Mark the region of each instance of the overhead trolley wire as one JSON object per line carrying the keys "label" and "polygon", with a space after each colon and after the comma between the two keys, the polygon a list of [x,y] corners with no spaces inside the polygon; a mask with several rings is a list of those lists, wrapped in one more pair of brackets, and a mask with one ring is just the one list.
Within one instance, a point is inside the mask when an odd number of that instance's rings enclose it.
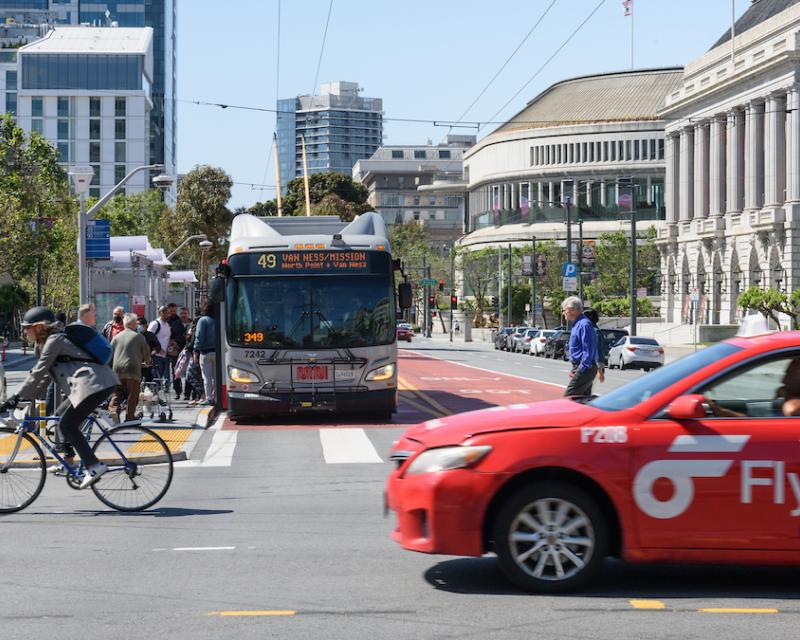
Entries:
{"label": "overhead trolley wire", "polygon": [[488,124],[493,124],[494,119],[514,100],[525,90],[528,86],[547,66],[561,51],[594,15],[607,0],[601,0],[590,13],[537,70],[502,107],[495,112],[479,129]]}

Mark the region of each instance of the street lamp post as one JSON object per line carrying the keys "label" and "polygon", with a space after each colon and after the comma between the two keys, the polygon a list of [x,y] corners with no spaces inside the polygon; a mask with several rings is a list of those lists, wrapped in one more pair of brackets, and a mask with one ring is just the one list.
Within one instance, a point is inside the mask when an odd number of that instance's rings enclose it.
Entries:
{"label": "street lamp post", "polygon": [[201,268],[200,291],[200,303],[201,307],[205,304],[208,294],[208,273],[207,258],[209,250],[210,250],[214,244],[206,239],[198,243],[201,250]]}
{"label": "street lamp post", "polygon": [[[154,164],[137,167],[131,171],[93,206],[84,213],[85,203],[85,197],[94,174],[94,169],[90,166],[75,166],[68,172],[73,181],[73,185],[80,198],[80,204],[78,224],[79,242],[79,295],[81,303],[88,302],[90,294],[88,284],[88,266],[86,256],[86,229],[87,221],[92,220],[94,216],[133,176],[142,171],[164,171],[164,164]],[[174,180],[171,176],[162,174],[153,178],[153,184],[163,192],[168,191]]]}

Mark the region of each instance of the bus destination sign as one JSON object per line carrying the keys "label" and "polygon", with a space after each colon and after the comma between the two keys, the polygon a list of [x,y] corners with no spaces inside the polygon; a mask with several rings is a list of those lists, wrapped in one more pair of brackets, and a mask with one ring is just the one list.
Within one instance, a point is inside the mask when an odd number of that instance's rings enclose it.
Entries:
{"label": "bus destination sign", "polygon": [[229,264],[235,275],[296,275],[348,273],[368,273],[372,271],[372,252],[359,250],[337,251],[321,251],[276,251],[261,253],[238,254],[229,257]]}

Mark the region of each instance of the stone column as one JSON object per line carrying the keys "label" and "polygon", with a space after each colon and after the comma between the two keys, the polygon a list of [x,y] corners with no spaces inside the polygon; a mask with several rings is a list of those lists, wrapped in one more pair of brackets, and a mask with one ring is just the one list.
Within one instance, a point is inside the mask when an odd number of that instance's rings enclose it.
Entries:
{"label": "stone column", "polygon": [[694,196],[694,133],[691,127],[683,127],[680,132],[680,162],[679,185],[678,189],[679,195],[679,220],[691,220],[693,216]]}
{"label": "stone column", "polygon": [[703,122],[694,125],[694,218],[707,217],[709,210],[709,129],[707,123]]}
{"label": "stone column", "polygon": [[789,89],[787,96],[788,119],[786,149],[786,172],[787,202],[800,203],[800,90],[796,86]]}
{"label": "stone column", "polygon": [[562,180],[560,183],[560,200],[562,203],[565,202],[566,198],[569,195],[566,190],[566,181]]}
{"label": "stone column", "polygon": [[653,204],[652,183],[652,177],[647,175],[646,180],[646,185],[645,200],[647,204]]}
{"label": "stone column", "polygon": [[772,208],[781,207],[785,200],[786,174],[786,99],[784,95],[771,95],[768,99],[766,105],[766,133],[764,145],[765,153],[765,197],[764,206]]}
{"label": "stone column", "polygon": [[537,183],[538,189],[538,201],[537,203],[539,207],[544,206],[544,184],[541,180]]}
{"label": "stone column", "polygon": [[578,207],[580,190],[579,191],[580,182],[577,178],[573,180],[572,201],[576,208]]}
{"label": "stone column", "polygon": [[726,209],[725,203],[726,195],[726,122],[724,116],[716,116],[711,120],[710,135],[710,157],[709,180],[710,185],[709,200],[709,215],[722,216]]}
{"label": "stone column", "polygon": [[764,103],[749,102],[747,106],[746,113],[746,137],[745,170],[745,210],[756,210],[761,208],[764,180],[764,150],[763,137]]}
{"label": "stone column", "polygon": [[727,144],[726,148],[727,162],[727,201],[726,212],[742,212],[744,177],[744,144],[745,138],[744,115],[741,110],[731,109],[727,114]]}
{"label": "stone column", "polygon": [[555,206],[555,199],[554,182],[550,181],[548,184],[548,196],[547,198],[548,202],[548,206]]}
{"label": "stone column", "polygon": [[607,206],[607,201],[606,184],[605,180],[600,180],[600,206],[604,208]]}
{"label": "stone column", "polygon": [[679,154],[679,140],[677,136],[672,134],[665,135],[665,160],[666,164],[665,185],[665,195],[666,217],[667,222],[671,224],[678,222],[678,214],[679,206],[677,185],[679,184],[680,152]]}

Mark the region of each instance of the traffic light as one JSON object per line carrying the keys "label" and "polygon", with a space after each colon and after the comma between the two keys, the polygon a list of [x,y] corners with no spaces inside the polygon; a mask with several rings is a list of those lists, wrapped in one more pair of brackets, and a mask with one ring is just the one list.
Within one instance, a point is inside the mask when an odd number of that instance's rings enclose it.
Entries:
{"label": "traffic light", "polygon": [[497,307],[498,305],[498,297],[496,296],[492,296],[491,299],[491,306],[493,307]]}
{"label": "traffic light", "polygon": [[438,289],[440,292],[443,291],[445,282],[444,279],[440,279],[438,282]]}
{"label": "traffic light", "polygon": [[450,296],[450,308],[454,310],[455,309],[457,309],[458,300],[457,295],[454,294]]}
{"label": "traffic light", "polygon": [[428,303],[430,307],[434,307],[435,305],[435,296],[433,295],[429,295],[428,299]]}

